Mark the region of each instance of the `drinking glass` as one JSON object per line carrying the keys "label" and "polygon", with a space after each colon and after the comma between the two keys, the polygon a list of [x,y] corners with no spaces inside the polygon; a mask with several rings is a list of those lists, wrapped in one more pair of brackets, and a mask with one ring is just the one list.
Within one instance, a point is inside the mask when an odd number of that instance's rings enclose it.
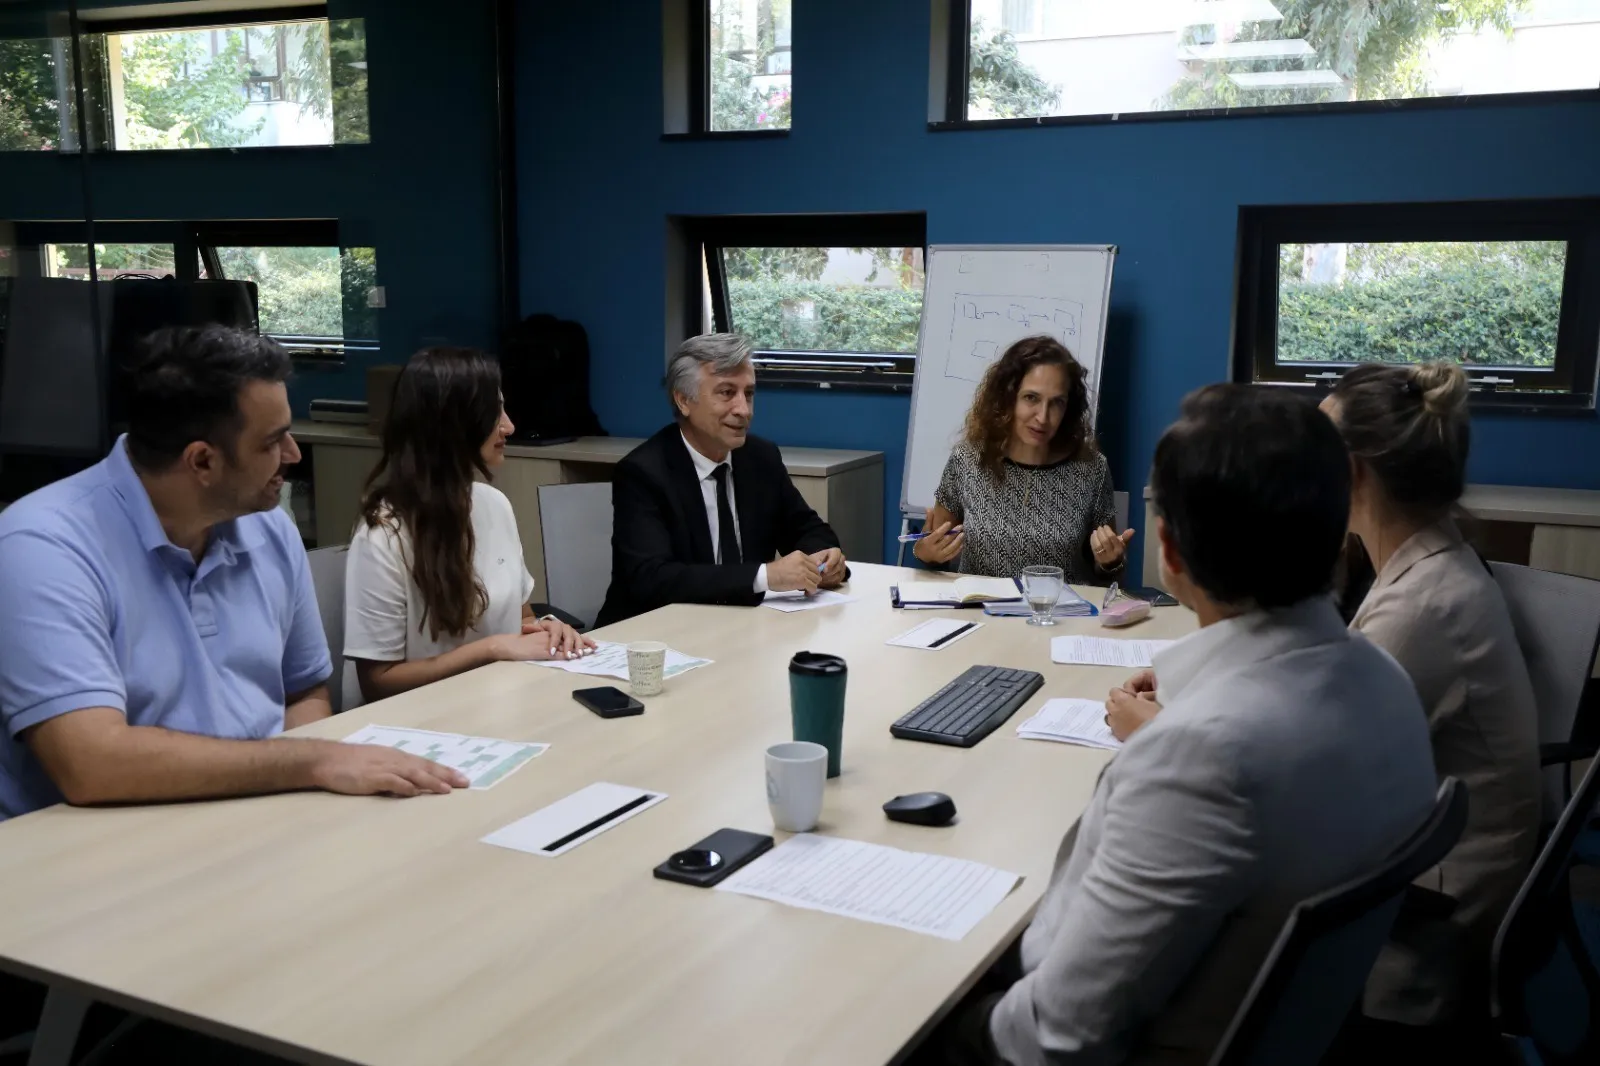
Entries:
{"label": "drinking glass", "polygon": [[1064,588],[1063,571],[1059,566],[1029,566],[1023,570],[1021,580],[1024,598],[1032,612],[1028,625],[1049,626],[1056,624],[1053,612]]}

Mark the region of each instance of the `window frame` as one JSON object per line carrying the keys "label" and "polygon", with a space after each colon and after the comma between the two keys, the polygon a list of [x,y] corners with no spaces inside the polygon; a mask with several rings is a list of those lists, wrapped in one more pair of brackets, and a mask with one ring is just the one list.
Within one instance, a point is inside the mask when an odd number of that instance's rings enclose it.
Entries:
{"label": "window frame", "polygon": [[[919,212],[888,214],[831,215],[705,216],[679,219],[685,236],[684,319],[687,337],[703,331],[730,332],[731,325],[727,283],[721,252],[725,248],[764,247],[921,247],[927,256],[926,215]],[[758,383],[764,386],[832,390],[910,392],[917,362],[917,353],[837,352],[811,350],[755,349],[754,356]],[[706,294],[709,286],[709,322]]]}
{"label": "window frame", "polygon": [[932,12],[931,54],[946,61],[930,63],[928,130],[938,132],[968,130],[1187,121],[1311,114],[1351,114],[1491,107],[1510,107],[1535,103],[1600,102],[1600,87],[1578,89],[1425,97],[1391,100],[1369,100],[1165,111],[1141,111],[1080,115],[1052,115],[1032,117],[977,119],[968,118],[972,0],[930,0]]}
{"label": "window frame", "polygon": [[1554,200],[1297,206],[1250,206],[1240,207],[1230,354],[1232,380],[1325,393],[1352,362],[1307,362],[1284,366],[1276,362],[1280,248],[1281,244],[1338,243],[1464,242],[1508,240],[1559,240],[1568,243],[1554,365],[1549,371],[1499,367],[1469,370],[1472,407],[1539,412],[1590,412],[1595,409],[1597,368],[1600,364],[1600,198]]}

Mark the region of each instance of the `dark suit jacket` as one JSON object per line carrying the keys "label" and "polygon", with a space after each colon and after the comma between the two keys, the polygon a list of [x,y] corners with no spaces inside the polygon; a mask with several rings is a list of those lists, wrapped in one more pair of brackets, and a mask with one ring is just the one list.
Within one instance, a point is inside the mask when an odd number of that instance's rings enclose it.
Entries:
{"label": "dark suit jacket", "polygon": [[605,625],[673,603],[697,603],[754,606],[763,598],[752,590],[760,565],[797,550],[811,553],[840,546],[836,534],[807,504],[791,481],[776,445],[753,434],[730,455],[734,500],[737,511],[742,559],[735,563],[715,564],[709,521],[694,466],[677,425],[668,425],[629,454],[615,469],[613,489],[613,564],[611,585],[596,624]]}

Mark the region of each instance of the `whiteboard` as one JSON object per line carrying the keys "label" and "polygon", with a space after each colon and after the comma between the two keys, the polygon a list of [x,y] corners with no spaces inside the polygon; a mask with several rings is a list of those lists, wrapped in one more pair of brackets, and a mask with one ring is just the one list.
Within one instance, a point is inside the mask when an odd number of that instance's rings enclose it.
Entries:
{"label": "whiteboard", "polygon": [[1097,404],[1115,246],[981,246],[949,245],[930,247],[901,494],[901,513],[919,517],[931,506],[945,462],[960,437],[965,418],[983,373],[1013,342],[1028,336],[1045,334],[1061,340],[1087,372],[1091,419]]}

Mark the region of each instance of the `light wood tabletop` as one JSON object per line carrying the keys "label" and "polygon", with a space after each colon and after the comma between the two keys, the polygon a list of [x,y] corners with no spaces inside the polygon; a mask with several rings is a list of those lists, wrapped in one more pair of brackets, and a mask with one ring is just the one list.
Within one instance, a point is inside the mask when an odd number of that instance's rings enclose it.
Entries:
{"label": "light wood tabletop", "polygon": [[[155,807],[91,810],[56,807],[0,824],[0,967],[303,1061],[398,1066],[588,1063],[886,1064],[929,1028],[1023,929],[1045,886],[1062,836],[1088,802],[1107,752],[1017,738],[1014,728],[1050,696],[1102,697],[1127,671],[1050,664],[1049,638],[1072,633],[1117,634],[1086,618],[1043,629],[970,611],[950,613],[985,625],[936,652],[885,646],[886,639],[944,612],[894,612],[887,587],[907,570],[859,565],[847,590],[857,602],[808,612],[677,605],[600,631],[601,639],[656,639],[716,663],[673,679],[640,717],[603,721],[568,698],[571,689],[609,682],[525,664],[498,664],[307,727],[303,734],[340,738],[369,722],[549,743],[549,750],[491,789],[404,800],[300,794]],[[830,782],[818,832],[984,862],[1025,876],[1007,900],[959,942],[652,879],[654,865],[723,826],[772,833],[763,784],[763,749],[790,736],[787,660],[800,649],[839,653],[850,663],[842,777]],[[990,738],[967,750],[891,738],[889,723],[973,663],[1039,669],[1046,686]],[[483,845],[484,835],[597,780],[667,792],[669,799],[555,859]],[[959,809],[958,825],[940,830],[887,822],[879,807],[892,796],[922,789],[950,793]],[[1164,607],[1126,636],[1172,638],[1193,630],[1191,613]]]}

